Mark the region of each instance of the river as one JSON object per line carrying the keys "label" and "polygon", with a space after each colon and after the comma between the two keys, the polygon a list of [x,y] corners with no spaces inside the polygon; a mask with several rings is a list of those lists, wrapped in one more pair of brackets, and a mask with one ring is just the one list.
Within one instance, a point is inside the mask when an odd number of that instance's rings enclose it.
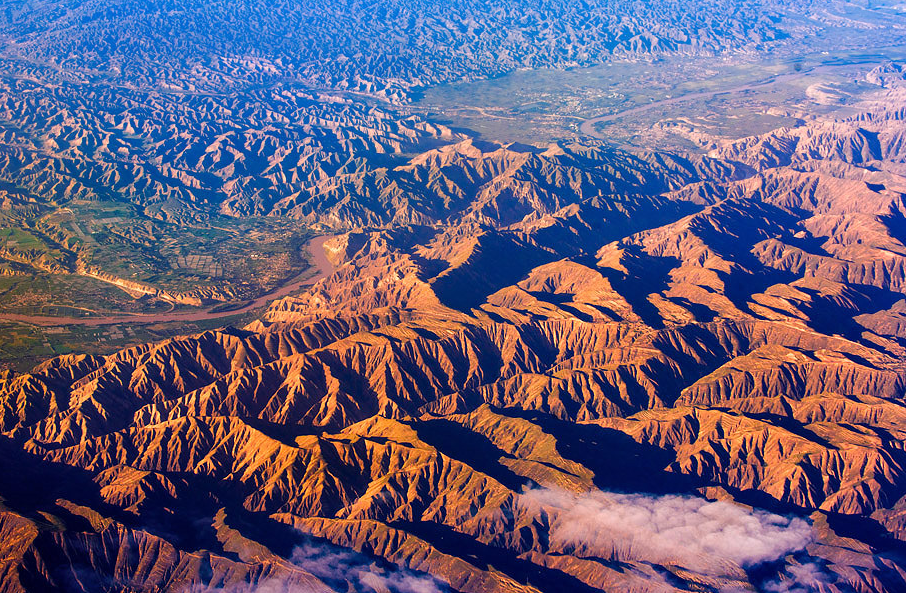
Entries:
{"label": "river", "polygon": [[310,286],[330,274],[334,268],[327,258],[323,245],[332,235],[315,236],[306,246],[311,256],[312,266],[316,272],[313,276],[310,269],[295,277],[279,288],[263,295],[241,308],[225,311],[216,311],[208,310],[171,313],[119,315],[100,317],[83,318],[40,316],[0,313],[0,320],[20,322],[41,326],[75,325],[94,326],[127,323],[140,324],[182,321],[193,322],[234,316],[261,308],[275,300],[289,295],[306,286]]}

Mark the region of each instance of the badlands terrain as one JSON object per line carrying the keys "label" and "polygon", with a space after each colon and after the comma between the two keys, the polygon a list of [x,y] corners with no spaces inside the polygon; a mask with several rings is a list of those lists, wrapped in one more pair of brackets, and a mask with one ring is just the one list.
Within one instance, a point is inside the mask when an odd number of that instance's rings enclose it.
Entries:
{"label": "badlands terrain", "polygon": [[67,1],[0,2],[0,221],[0,417],[0,592],[344,593],[777,592],[865,593],[906,591],[906,64],[891,59],[906,30],[903,7],[893,2],[537,2],[151,3]]}

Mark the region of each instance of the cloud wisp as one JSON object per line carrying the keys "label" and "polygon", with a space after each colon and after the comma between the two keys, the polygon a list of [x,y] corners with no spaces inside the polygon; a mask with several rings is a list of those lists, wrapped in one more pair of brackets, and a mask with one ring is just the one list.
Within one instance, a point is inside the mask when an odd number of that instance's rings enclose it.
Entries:
{"label": "cloud wisp", "polygon": [[[403,567],[376,562],[353,550],[327,544],[308,543],[295,548],[289,560],[294,567],[311,575],[300,579],[298,575],[273,576],[256,583],[236,583],[189,587],[184,593],[324,593],[337,587],[350,593],[443,593],[449,590],[444,584],[428,575],[415,573]],[[306,578],[312,581],[305,585]]]}
{"label": "cloud wisp", "polygon": [[822,585],[833,583],[833,577],[819,564],[812,562],[807,562],[803,564],[788,566],[780,578],[762,585],[762,589],[767,593],[812,593],[820,590]]}
{"label": "cloud wisp", "polygon": [[363,555],[351,550],[342,550],[308,544],[295,548],[291,560],[294,565],[322,579],[347,582],[358,593],[384,592],[399,593],[441,593],[440,584],[433,578],[417,574],[401,567],[394,567],[390,569],[384,569],[370,562]]}

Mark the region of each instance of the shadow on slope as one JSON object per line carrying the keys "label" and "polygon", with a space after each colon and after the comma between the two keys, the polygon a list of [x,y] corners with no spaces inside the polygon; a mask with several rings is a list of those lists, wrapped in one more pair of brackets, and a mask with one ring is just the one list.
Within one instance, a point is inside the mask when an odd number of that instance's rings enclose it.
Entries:
{"label": "shadow on slope", "polygon": [[431,522],[393,522],[391,526],[404,530],[426,541],[443,553],[463,558],[481,570],[495,570],[503,573],[519,583],[531,586],[545,593],[559,593],[567,591],[577,593],[590,593],[599,591],[571,575],[556,569],[540,566],[519,557],[516,552],[480,542],[445,525]]}
{"label": "shadow on slope", "polygon": [[526,276],[531,269],[555,259],[555,255],[501,233],[493,232],[481,236],[479,242],[464,263],[443,273],[432,281],[432,288],[439,299],[444,305],[465,312],[484,303],[488,296],[501,289],[516,283]]}
{"label": "shadow on slope", "polygon": [[412,426],[421,440],[437,449],[444,454],[460,461],[478,471],[492,477],[511,490],[518,491],[533,485],[532,481],[518,475],[498,461],[502,457],[509,457],[506,453],[498,448],[486,437],[449,420],[439,419],[414,423]]}
{"label": "shadow on slope", "polygon": [[661,494],[676,493],[687,493],[705,484],[699,479],[665,470],[675,459],[674,453],[649,445],[639,443],[620,431],[591,424],[572,423],[539,413],[510,408],[502,410],[494,409],[497,413],[527,420],[541,427],[543,431],[555,437],[559,455],[584,466],[594,473],[594,484],[598,489],[616,492]]}

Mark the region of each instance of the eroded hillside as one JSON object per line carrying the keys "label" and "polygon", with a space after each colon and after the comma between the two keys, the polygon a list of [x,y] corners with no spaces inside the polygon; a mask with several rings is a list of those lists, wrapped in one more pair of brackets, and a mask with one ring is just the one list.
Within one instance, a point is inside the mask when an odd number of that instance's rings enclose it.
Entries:
{"label": "eroded hillside", "polygon": [[[3,463],[0,572],[3,591],[444,591],[483,592],[630,591],[896,591],[906,587],[904,392],[906,388],[906,141],[906,93],[895,84],[845,118],[825,119],[722,145],[705,157],[623,151],[565,142],[543,148],[459,142],[423,153],[396,168],[355,170],[317,191],[363,226],[324,243],[335,271],[299,296],[280,299],[251,326],[142,345],[107,356],[66,355],[0,381]],[[322,211],[304,192],[276,202],[274,207],[301,218]]]}

